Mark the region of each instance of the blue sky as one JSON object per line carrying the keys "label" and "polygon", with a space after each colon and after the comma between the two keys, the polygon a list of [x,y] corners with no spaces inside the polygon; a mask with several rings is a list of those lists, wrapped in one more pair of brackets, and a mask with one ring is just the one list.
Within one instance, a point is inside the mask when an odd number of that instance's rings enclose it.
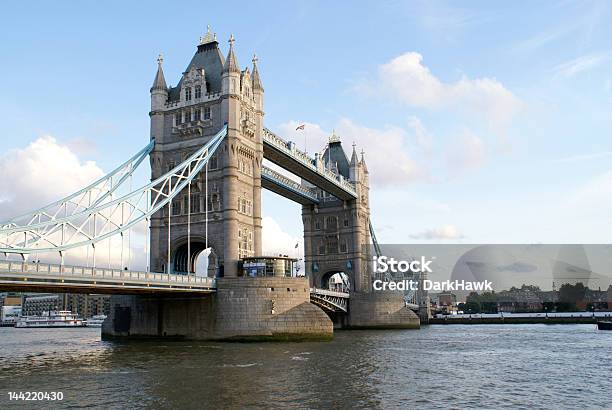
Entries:
{"label": "blue sky", "polygon": [[[0,47],[2,79],[0,137],[2,206],[33,204],[17,174],[7,171],[15,157],[27,158],[29,145],[46,135],[76,156],[85,170],[95,166],[107,171],[146,144],[149,134],[149,90],[155,73],[157,53],[163,52],[166,81],[175,86],[194,52],[199,37],[210,23],[226,54],[229,34],[234,33],[239,64],[245,66],[256,51],[265,90],[266,126],[296,140],[310,152],[320,148],[332,129],[336,129],[349,151],[352,142],[365,149],[372,180],[372,217],[381,242],[558,243],[609,243],[612,227],[609,206],[612,196],[612,21],[612,5],[606,2],[400,2],[236,2],[230,7],[221,2],[151,2],[136,4],[121,2],[65,2],[4,3]],[[288,236],[301,236],[300,208],[267,192],[264,197],[264,216],[273,216]],[[40,201],[59,191],[72,189],[76,182],[47,188]],[[305,133],[295,134],[296,123],[307,123]]]}

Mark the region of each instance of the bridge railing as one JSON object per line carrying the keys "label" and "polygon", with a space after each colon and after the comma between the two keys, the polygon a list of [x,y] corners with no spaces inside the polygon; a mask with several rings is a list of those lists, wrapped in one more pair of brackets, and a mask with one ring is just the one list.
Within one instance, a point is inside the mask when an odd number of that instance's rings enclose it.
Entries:
{"label": "bridge railing", "polygon": [[325,178],[338,185],[346,191],[356,196],[356,191],[354,185],[343,177],[342,175],[338,175],[322,166],[318,166],[315,160],[311,158],[308,154],[296,148],[295,143],[287,142],[266,128],[263,128],[263,139],[267,142],[288,155],[297,160],[319,174],[323,175]]}
{"label": "bridge railing", "polygon": [[151,272],[133,271],[95,267],[97,268],[90,267],[61,265],[57,264],[35,263],[12,261],[0,261],[0,272],[31,274],[35,273],[62,276],[84,277],[108,279],[118,279],[147,282],[153,281],[186,284],[215,287],[215,278],[200,277],[189,275],[181,275]]}
{"label": "bridge railing", "polygon": [[310,292],[318,295],[335,297],[346,298],[348,299],[350,297],[350,293],[332,291],[324,289],[316,288],[310,288]]}
{"label": "bridge railing", "polygon": [[288,188],[304,195],[310,198],[314,201],[318,201],[316,193],[314,190],[304,186],[297,182],[267,167],[262,167],[261,172],[263,176],[275,181]]}

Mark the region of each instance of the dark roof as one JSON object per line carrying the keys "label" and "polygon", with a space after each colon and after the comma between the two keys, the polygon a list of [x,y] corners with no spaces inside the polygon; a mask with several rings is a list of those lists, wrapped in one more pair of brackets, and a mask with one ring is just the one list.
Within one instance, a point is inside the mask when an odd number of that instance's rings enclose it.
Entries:
{"label": "dark roof", "polygon": [[[224,58],[218,46],[218,41],[212,41],[207,43],[199,45],[195,54],[185,71],[189,71],[192,67],[199,68],[204,68],[206,79],[208,83],[208,93],[214,93],[221,92],[221,81],[224,62]],[[180,91],[182,83],[182,77],[181,80],[176,87],[171,88],[169,98],[171,101],[180,100]]]}
{"label": "dark roof", "polygon": [[328,145],[323,154],[324,159],[326,168],[335,168],[337,165],[338,172],[342,175],[347,179],[351,178],[350,177],[349,172],[349,162],[346,154],[343,149],[340,141],[331,141]]}

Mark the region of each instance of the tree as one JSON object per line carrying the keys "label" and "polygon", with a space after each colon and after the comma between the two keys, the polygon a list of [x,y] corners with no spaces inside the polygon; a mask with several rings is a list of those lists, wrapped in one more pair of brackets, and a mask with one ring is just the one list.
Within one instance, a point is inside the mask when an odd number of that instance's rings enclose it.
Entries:
{"label": "tree", "polygon": [[578,284],[572,285],[568,283],[562,285],[560,289],[559,296],[560,302],[568,304],[575,308],[577,304],[585,299],[585,295],[588,288],[579,282]]}

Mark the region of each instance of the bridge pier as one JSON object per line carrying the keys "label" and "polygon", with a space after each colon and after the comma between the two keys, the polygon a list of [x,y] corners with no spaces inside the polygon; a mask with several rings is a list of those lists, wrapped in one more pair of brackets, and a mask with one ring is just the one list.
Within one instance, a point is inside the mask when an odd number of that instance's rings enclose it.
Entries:
{"label": "bridge pier", "polygon": [[157,295],[147,296],[113,296],[111,300],[111,314],[104,324],[102,330],[102,338],[107,339],[169,338],[195,340],[263,340],[330,340],[333,336],[333,323],[323,311],[310,303],[309,285],[307,278],[263,277],[257,278],[237,277],[235,278],[217,278],[217,290],[215,294],[173,297]]}
{"label": "bridge pier", "polygon": [[382,291],[376,292],[351,293],[349,305],[349,309],[348,328],[359,329],[416,329],[420,327],[420,321],[418,316],[405,305],[403,296],[400,292]]}

